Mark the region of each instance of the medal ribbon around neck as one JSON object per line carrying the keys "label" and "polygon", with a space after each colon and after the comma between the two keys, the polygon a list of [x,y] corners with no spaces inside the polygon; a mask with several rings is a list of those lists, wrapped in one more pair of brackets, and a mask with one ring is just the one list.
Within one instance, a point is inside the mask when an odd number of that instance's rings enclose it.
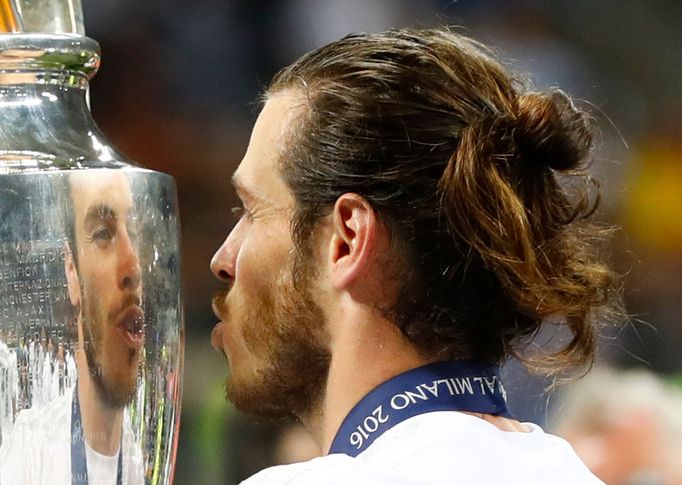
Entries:
{"label": "medal ribbon around neck", "polygon": [[[87,485],[89,481],[87,470],[86,455],[84,439],[84,431],[81,414],[78,395],[78,385],[76,384],[72,400],[71,425],[71,481],[72,485]],[[121,444],[118,457],[116,485],[122,485],[122,459],[123,449]]]}
{"label": "medal ribbon around neck", "polygon": [[381,435],[399,423],[414,416],[435,411],[460,411],[496,415],[509,418],[513,417],[507,408],[506,394],[501,382],[498,366],[471,360],[457,360],[434,363],[408,371],[393,378],[380,385],[364,397],[349,413],[340,427],[332,443],[329,453],[342,453],[354,457],[364,451]]}

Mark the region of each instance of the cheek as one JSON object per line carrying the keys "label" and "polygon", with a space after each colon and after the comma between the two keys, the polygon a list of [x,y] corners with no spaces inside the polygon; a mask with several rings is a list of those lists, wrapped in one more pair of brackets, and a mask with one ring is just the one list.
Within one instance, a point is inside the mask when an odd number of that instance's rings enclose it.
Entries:
{"label": "cheek", "polygon": [[116,268],[114,258],[104,257],[100,257],[96,260],[99,264],[90,267],[86,276],[86,280],[87,284],[90,288],[90,292],[95,296],[97,306],[101,307],[105,307],[112,298],[115,293],[119,291],[116,279]]}
{"label": "cheek", "polygon": [[102,288],[107,286],[111,273],[108,269],[111,265],[106,257],[94,255],[87,254],[81,255],[80,268],[80,277],[84,287],[90,289],[90,292],[96,292],[99,294],[102,290]]}
{"label": "cheek", "polygon": [[240,286],[246,290],[252,289],[275,288],[279,276],[289,260],[291,244],[288,233],[281,231],[267,231],[261,235],[254,230],[242,243],[237,256],[235,286]]}

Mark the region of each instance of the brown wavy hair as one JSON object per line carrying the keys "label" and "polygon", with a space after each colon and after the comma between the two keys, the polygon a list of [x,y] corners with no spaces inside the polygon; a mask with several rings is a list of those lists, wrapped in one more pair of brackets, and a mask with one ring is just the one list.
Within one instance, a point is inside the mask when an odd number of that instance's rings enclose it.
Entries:
{"label": "brown wavy hair", "polygon": [[[595,323],[614,309],[616,278],[598,254],[605,232],[589,221],[598,204],[594,182],[586,172],[593,143],[593,120],[560,91],[533,92],[495,60],[485,46],[447,29],[429,30],[399,30],[376,34],[354,34],[309,53],[276,75],[266,95],[292,90],[303,95],[306,105],[298,125],[292,130],[281,163],[281,174],[296,198],[297,207],[293,223],[294,241],[305,247],[319,218],[329,213],[339,195],[352,191],[366,198],[391,231],[396,263],[392,275],[401,284],[395,299],[384,311],[427,357],[438,359],[468,357],[500,362],[515,355],[535,369],[553,372],[570,365],[590,365],[595,352]],[[562,323],[571,331],[568,340],[539,356],[522,352],[544,322]]]}

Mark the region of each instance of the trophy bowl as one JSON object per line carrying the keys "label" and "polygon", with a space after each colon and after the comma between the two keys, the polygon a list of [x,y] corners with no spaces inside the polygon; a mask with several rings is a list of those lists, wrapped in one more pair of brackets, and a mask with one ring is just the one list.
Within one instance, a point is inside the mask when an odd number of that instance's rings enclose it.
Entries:
{"label": "trophy bowl", "polygon": [[166,484],[172,482],[179,424],[184,333],[181,293],[179,227],[175,184],[170,176],[134,166],[108,142],[92,119],[87,102],[88,83],[100,64],[98,43],[83,36],[79,1],[0,0],[0,63],[0,485],[97,483],[138,484]]}

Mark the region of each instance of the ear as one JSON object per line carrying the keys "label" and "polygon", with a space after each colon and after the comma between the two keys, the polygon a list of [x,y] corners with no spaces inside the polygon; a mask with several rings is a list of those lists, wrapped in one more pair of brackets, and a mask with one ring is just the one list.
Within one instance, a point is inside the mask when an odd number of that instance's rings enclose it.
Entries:
{"label": "ear", "polygon": [[65,249],[65,262],[64,262],[68,293],[71,304],[76,307],[80,306],[81,289],[77,270],[69,243],[67,241]]}
{"label": "ear", "polygon": [[339,197],[334,206],[332,216],[332,234],[330,241],[329,261],[333,286],[340,289],[348,286],[358,278],[363,276],[373,264],[377,251],[377,241],[380,230],[380,225],[375,211],[366,199],[356,194],[346,193]]}

